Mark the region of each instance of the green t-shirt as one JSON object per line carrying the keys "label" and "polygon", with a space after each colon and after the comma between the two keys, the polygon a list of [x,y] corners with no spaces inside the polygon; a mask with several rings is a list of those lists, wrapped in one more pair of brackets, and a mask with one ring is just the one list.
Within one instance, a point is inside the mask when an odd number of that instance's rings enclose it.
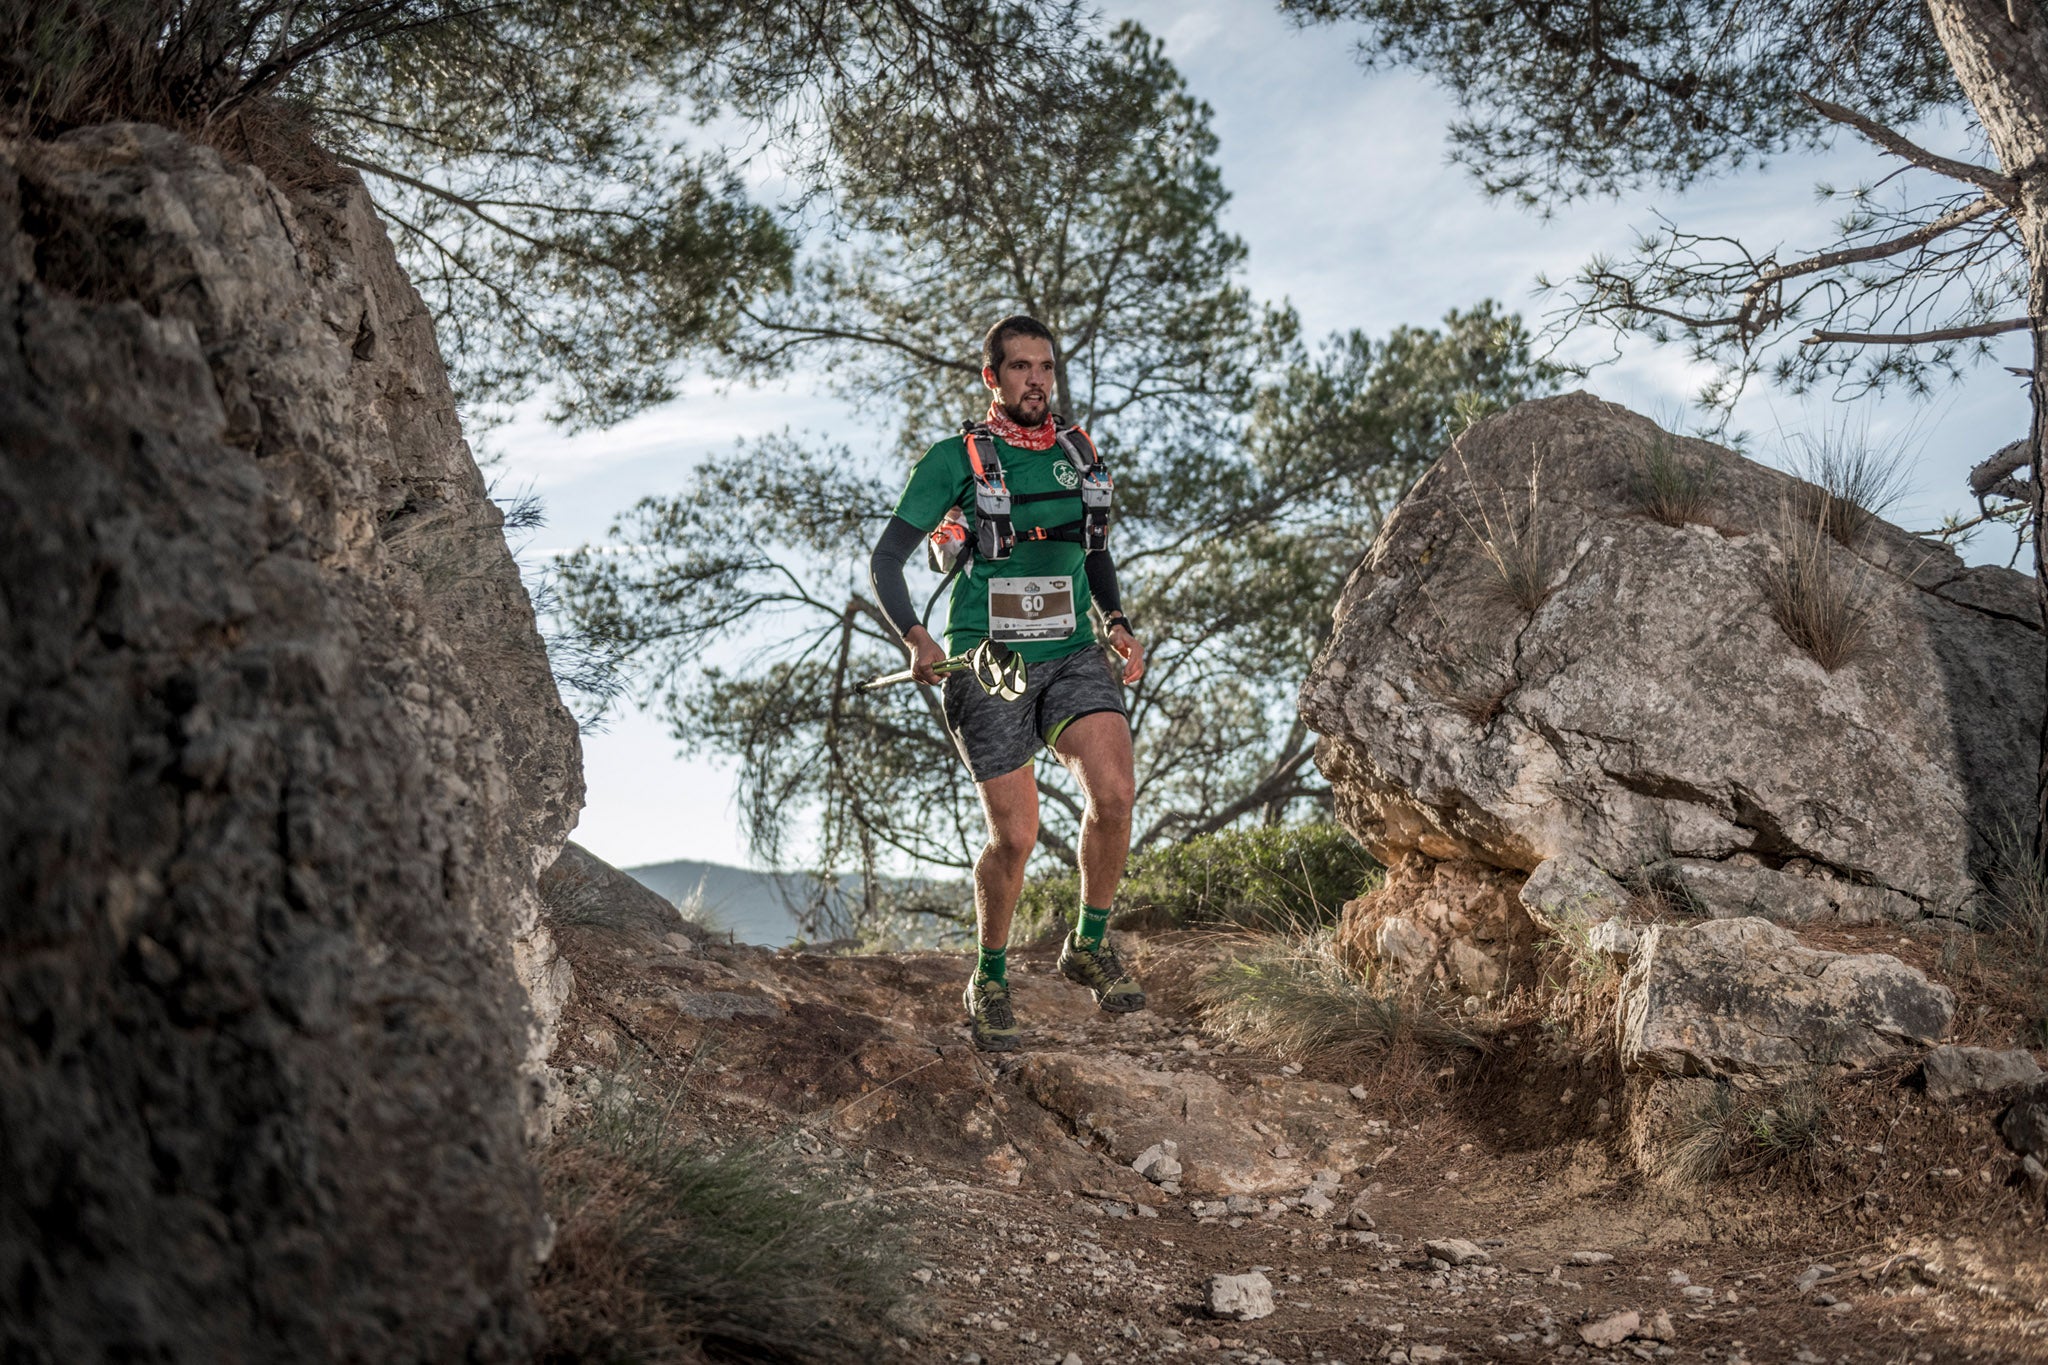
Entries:
{"label": "green t-shirt", "polygon": [[[952,587],[944,632],[949,653],[962,653],[989,635],[991,584],[1001,592],[997,605],[1043,598],[1037,591],[1064,581],[1072,592],[1074,627],[1064,638],[1011,642],[1011,647],[1029,663],[1064,657],[1093,644],[1082,544],[1074,541],[1027,541],[1020,538],[1008,559],[996,563],[976,556]],[[995,441],[995,445],[1012,498],[1011,521],[1018,532],[1078,523],[1084,515],[1078,473],[1060,446],[1037,452]],[[967,522],[969,545],[974,543],[976,513],[973,479],[963,436],[955,436],[933,446],[916,464],[894,514],[929,534],[952,508],[959,506]]]}

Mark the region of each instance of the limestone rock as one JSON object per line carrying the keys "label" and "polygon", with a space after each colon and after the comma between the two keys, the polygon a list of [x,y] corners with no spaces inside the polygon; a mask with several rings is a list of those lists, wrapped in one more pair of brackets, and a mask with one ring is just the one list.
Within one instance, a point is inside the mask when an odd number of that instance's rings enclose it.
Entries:
{"label": "limestone rock", "polygon": [[1530,874],[1518,897],[1532,920],[1552,934],[1567,933],[1609,920],[1625,912],[1629,899],[1627,890],[1616,880],[1582,855],[1567,852],[1543,861]]}
{"label": "limestone rock", "polygon": [[1212,1316],[1243,1321],[1249,1321],[1269,1316],[1276,1310],[1272,1285],[1263,1273],[1255,1271],[1240,1275],[1213,1274],[1207,1284],[1206,1309]]}
{"label": "limestone rock", "polygon": [[1163,1184],[1180,1179],[1184,1169],[1178,1158],[1178,1144],[1169,1139],[1152,1145],[1131,1162],[1132,1168],[1140,1175],[1156,1184]]}
{"label": "limestone rock", "polygon": [[1578,1329],[1579,1336],[1585,1344],[1598,1348],[1614,1347],[1637,1333],[1641,1326],[1641,1315],[1633,1309],[1610,1314],[1594,1321],[1581,1324]]}
{"label": "limestone rock", "polygon": [[1447,1238],[1424,1240],[1423,1247],[1427,1254],[1454,1267],[1488,1263],[1491,1259],[1490,1254],[1476,1244],[1464,1239]]}
{"label": "limestone rock", "polygon": [[1618,959],[1626,959],[1633,955],[1640,938],[1633,928],[1619,918],[1603,920],[1587,932],[1587,946],[1590,950]]}
{"label": "limestone rock", "polygon": [[2033,1082],[2041,1076],[2041,1070],[2031,1053],[2024,1050],[2002,1051],[1977,1047],[1946,1046],[1933,1049],[1923,1062],[1923,1077],[1928,1099],[1943,1103],[1968,1094],[1999,1090]]}
{"label": "limestone rock", "polygon": [[1344,906],[1337,941],[1339,955],[1385,989],[1414,995],[1433,988],[1461,996],[1490,996],[1528,979],[1538,932],[1517,897],[1524,878],[1473,861],[1436,861],[1411,854],[1389,865],[1382,887]]}
{"label": "limestone rock", "polygon": [[2048,1160],[2048,1081],[2040,1081],[2029,1087],[2008,1109],[2000,1121],[2000,1131],[2015,1152],[2041,1160]]}
{"label": "limestone rock", "polygon": [[1921,908],[1900,892],[1812,875],[1800,875],[1764,866],[1745,853],[1720,861],[1680,858],[1661,863],[1657,869],[1694,910],[1716,918],[1763,917],[1788,926],[1825,921],[1853,924],[1917,919]]}
{"label": "limestone rock", "polygon": [[550,921],[556,925],[596,924],[619,930],[639,930],[658,935],[681,934],[693,945],[709,941],[713,936],[701,926],[685,918],[674,903],[572,841],[563,844],[560,853],[539,879],[539,887]]}
{"label": "limestone rock", "polygon": [[162,128],[115,124],[0,148],[0,583],[0,827],[8,832],[0,915],[0,1280],[9,1285],[8,1342],[40,1360],[507,1360],[528,1354],[529,1280],[546,1228],[525,1142],[547,1096],[541,1071],[564,983],[540,922],[536,871],[553,858],[582,801],[575,726],[557,698],[526,592],[459,426],[426,309],[403,277],[361,183],[304,148],[290,189]]}
{"label": "limestone rock", "polygon": [[[1525,403],[1468,429],[1393,511],[1343,592],[1331,637],[1304,685],[1301,704],[1341,820],[1384,863],[1418,855],[1527,871],[1571,853],[1618,874],[1676,857],[1715,913],[1908,917],[1966,912],[1988,851],[1977,832],[2030,805],[2044,669],[2039,614],[2026,578],[1996,567],[1966,568],[1952,552],[1878,521],[1838,560],[1871,590],[1866,651],[1830,673],[1796,646],[1772,617],[1763,587],[1798,480],[1703,442],[1667,435],[1645,419],[1582,393]],[[1669,527],[1641,513],[1628,492],[1642,452],[1655,446],[1716,470],[1715,496],[1698,524]],[[1486,524],[1515,526],[1555,562],[1548,594],[1532,613],[1509,603],[1478,539]],[[1726,889],[1707,870],[1743,854],[1756,866]]]}
{"label": "limestone rock", "polygon": [[1945,1034],[1956,1005],[1953,993],[1888,954],[1845,954],[1806,947],[1789,931],[1759,918],[1711,921],[1682,928],[1655,924],[1644,931],[1621,987],[1619,1011],[1623,1065],[1672,1075],[1734,1077],[1780,1081],[1817,1066],[1870,1064],[1908,1046],[1933,1044]]}

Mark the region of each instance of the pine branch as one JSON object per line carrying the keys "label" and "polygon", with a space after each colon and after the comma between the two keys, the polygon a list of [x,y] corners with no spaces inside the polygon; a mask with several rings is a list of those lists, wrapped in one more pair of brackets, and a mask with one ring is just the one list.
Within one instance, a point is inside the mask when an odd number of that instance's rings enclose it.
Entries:
{"label": "pine branch", "polygon": [[1893,130],[1847,107],[1801,92],[1800,97],[1807,105],[1828,119],[1853,129],[1884,150],[1926,170],[1979,186],[2008,207],[2017,204],[2019,189],[2017,181],[1987,167],[1940,155],[1920,147]]}
{"label": "pine branch", "polygon": [[1874,333],[1817,331],[1800,342],[1802,346],[1833,343],[1891,345],[1908,345],[1993,336],[2026,329],[2031,326],[2031,318],[2020,317],[1993,322],[1909,333]]}

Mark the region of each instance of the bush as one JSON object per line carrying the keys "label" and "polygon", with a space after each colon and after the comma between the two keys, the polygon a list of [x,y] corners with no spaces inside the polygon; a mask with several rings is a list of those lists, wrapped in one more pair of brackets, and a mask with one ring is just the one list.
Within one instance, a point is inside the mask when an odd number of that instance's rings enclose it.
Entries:
{"label": "bush", "polygon": [[674,1101],[635,1096],[632,1082],[615,1078],[586,1125],[559,1138],[541,1157],[549,1210],[559,1229],[554,1249],[536,1286],[547,1335],[541,1361],[682,1362],[708,1358],[782,1362],[817,1362],[895,1358],[888,1318],[902,1298],[907,1260],[884,1217],[855,1205],[836,1204],[769,1152],[744,1146],[717,1150],[676,1132]]}
{"label": "bush", "polygon": [[2030,830],[2016,821],[2008,820],[1992,831],[1993,866],[1989,877],[1992,927],[2015,952],[2015,957],[2039,967],[2048,967],[2048,867],[2044,865]]}
{"label": "bush", "polygon": [[[1113,926],[1122,929],[1162,929],[1205,925],[1274,929],[1311,927],[1335,922],[1344,903],[1377,885],[1381,866],[1341,828],[1327,823],[1223,831],[1134,855],[1117,895]],[[1019,905],[1015,942],[1051,936],[1063,930],[1079,902],[1079,873],[1065,870],[1028,881]]]}

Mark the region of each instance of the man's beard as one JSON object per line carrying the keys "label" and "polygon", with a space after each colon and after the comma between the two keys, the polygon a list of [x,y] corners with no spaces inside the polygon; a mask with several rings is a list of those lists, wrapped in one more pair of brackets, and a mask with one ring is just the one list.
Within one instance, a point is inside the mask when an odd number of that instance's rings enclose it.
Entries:
{"label": "man's beard", "polygon": [[1023,427],[1035,427],[1043,424],[1050,414],[1049,401],[1043,398],[1035,399],[1026,398],[1024,404],[1036,404],[1036,412],[1032,413],[1027,406],[1004,403],[1001,406],[1005,415],[1012,421]]}

